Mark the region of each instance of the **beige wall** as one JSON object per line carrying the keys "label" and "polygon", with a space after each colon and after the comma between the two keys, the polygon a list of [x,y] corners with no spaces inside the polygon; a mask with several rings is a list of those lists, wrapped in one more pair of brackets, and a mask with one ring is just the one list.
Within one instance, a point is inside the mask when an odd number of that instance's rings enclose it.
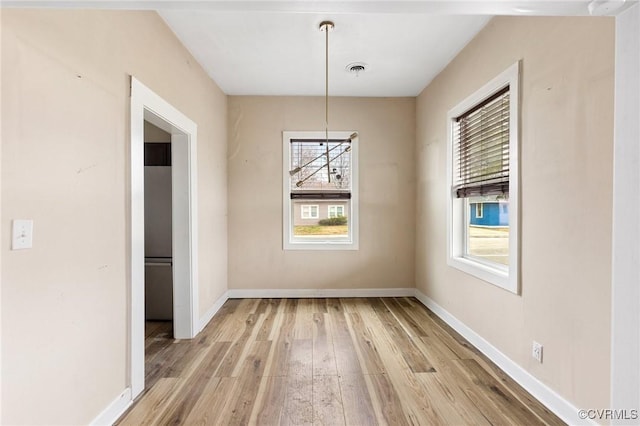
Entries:
{"label": "beige wall", "polygon": [[[362,288],[410,287],[414,285],[550,387],[581,408],[609,406],[610,278],[613,82],[613,18],[495,18],[416,99],[334,98],[331,102],[331,129],[360,131],[360,251],[282,251],[282,130],[320,130],[324,126],[324,98],[290,97],[230,97],[228,101],[158,17],[152,12],[28,11],[2,9],[2,89],[1,224],[2,424],[87,424],[126,387],[128,263],[128,75],[134,75],[198,124],[200,312],[201,316],[228,287],[233,289]],[[445,255],[446,111],[518,59],[522,59],[522,296],[516,296],[447,267]],[[10,220],[16,218],[34,219],[34,249],[10,252]],[[533,338],[545,345],[545,364],[537,365],[529,355]]]}
{"label": "beige wall", "polygon": [[414,287],[414,251],[415,185],[414,180],[415,98],[332,98],[330,105],[330,126],[332,130],[359,131],[360,201],[360,249],[356,251],[282,251],[282,132],[320,130],[324,129],[324,99],[320,97],[229,97],[229,289],[322,289]]}
{"label": "beige wall", "polygon": [[[127,386],[127,318],[129,251],[128,228],[129,75],[133,75],[198,124],[200,316],[226,291],[226,98],[154,12],[2,10],[2,47],[2,213],[2,420],[3,424],[87,424],[114,400]],[[10,226],[13,218],[34,219],[34,246],[32,250],[10,251]]]}
{"label": "beige wall", "polygon": [[[523,18],[503,17],[493,19],[487,26],[421,94],[417,102],[417,176],[418,180],[416,262],[416,287],[469,326],[505,354],[578,407],[609,407],[611,264],[611,231],[614,59],[614,18]],[[446,112],[518,59],[522,59],[521,160],[521,296],[515,295],[446,266]],[[544,345],[544,364],[537,364],[530,354],[533,339]]]}

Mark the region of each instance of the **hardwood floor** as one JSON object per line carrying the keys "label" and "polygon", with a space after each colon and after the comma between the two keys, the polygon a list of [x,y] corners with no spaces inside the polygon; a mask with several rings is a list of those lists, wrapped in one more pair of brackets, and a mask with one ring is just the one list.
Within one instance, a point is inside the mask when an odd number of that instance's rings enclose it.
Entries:
{"label": "hardwood floor", "polygon": [[459,425],[476,424],[559,425],[564,424],[466,341],[414,298],[341,299],[229,299],[201,334],[193,340],[172,341],[170,323],[148,323],[146,345],[146,390],[117,423],[121,425],[159,424],[212,425],[260,424],[265,425],[292,425],[305,424],[328,425]]}

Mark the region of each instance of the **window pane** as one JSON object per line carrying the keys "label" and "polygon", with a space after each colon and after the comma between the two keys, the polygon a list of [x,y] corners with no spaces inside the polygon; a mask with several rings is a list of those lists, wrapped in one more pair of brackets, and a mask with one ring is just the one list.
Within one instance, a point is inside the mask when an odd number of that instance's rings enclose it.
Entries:
{"label": "window pane", "polygon": [[351,140],[341,140],[317,141],[295,140],[290,143],[290,162],[291,166],[290,175],[290,187],[294,190],[351,190],[351,184],[350,178],[351,172]]}
{"label": "window pane", "polygon": [[328,208],[328,217],[330,218],[334,218],[342,216],[345,216],[344,211],[344,205],[330,205]]}
{"label": "window pane", "polygon": [[331,215],[331,211],[340,213],[348,210],[349,200],[345,200],[342,205],[335,205],[335,200],[329,201],[334,204],[330,206],[326,200],[292,200],[294,216],[293,225],[293,236],[300,237],[331,239],[344,239],[349,237],[349,229],[347,217],[343,214],[339,214]]}
{"label": "window pane", "polygon": [[487,196],[466,198],[467,207],[466,224],[467,243],[466,254],[475,257],[488,261],[508,265],[509,263],[509,233],[508,200],[501,196]]}
{"label": "window pane", "polygon": [[303,219],[317,219],[319,215],[318,214],[318,205],[301,204],[300,206],[301,216],[299,216]]}

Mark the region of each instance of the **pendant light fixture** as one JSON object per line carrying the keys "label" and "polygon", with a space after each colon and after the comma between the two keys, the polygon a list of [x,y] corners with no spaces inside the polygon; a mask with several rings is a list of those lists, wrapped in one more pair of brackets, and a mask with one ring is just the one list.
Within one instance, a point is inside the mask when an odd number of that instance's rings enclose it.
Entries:
{"label": "pendant light fixture", "polygon": [[325,163],[311,172],[305,177],[297,181],[295,186],[299,188],[303,186],[308,180],[326,167],[328,183],[331,183],[331,176],[336,175],[337,182],[341,180],[341,176],[331,167],[331,163],[336,160],[341,156],[351,151],[351,146],[347,146],[332,158],[330,153],[344,144],[350,142],[358,136],[355,132],[348,138],[343,140],[330,142],[340,142],[330,149],[329,130],[329,32],[334,29],[335,25],[332,21],[322,21],[319,25],[319,30],[325,33],[325,140],[324,142],[325,152],[312,159],[304,164],[300,165],[289,171],[290,176],[303,172],[309,166],[321,158],[325,156]]}
{"label": "pendant light fixture", "polygon": [[329,33],[335,26],[332,21],[322,21],[319,26],[320,30],[325,33],[325,135],[326,143],[325,145],[326,149],[327,165],[326,163],[327,170],[328,182],[331,183],[331,175],[329,151],[329,141],[328,132],[329,120],[328,115],[329,111],[328,100],[328,90],[329,78],[328,74],[329,54]]}

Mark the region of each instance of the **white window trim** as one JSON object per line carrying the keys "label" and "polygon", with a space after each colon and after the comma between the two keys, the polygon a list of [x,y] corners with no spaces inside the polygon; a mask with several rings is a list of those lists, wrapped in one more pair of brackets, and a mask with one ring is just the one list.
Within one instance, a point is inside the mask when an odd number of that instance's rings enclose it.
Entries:
{"label": "white window trim", "polygon": [[474,204],[477,206],[475,208],[475,217],[476,219],[480,219],[484,218],[484,203],[480,202]]}
{"label": "white window trim", "polygon": [[[344,216],[344,205],[328,205],[327,216],[328,218],[332,218],[331,214],[331,210],[334,209],[336,210],[336,216],[333,217]],[[337,214],[338,209],[342,211],[342,214],[340,215]]]}
{"label": "white window trim", "polygon": [[[311,219],[319,219],[319,205],[317,204],[304,204],[300,205],[301,209],[301,219],[306,219],[304,220]],[[311,210],[312,206],[316,208],[316,214],[315,216],[311,215]],[[309,208],[308,209],[308,213],[310,214],[305,216],[305,207]]]}
{"label": "white window trim", "polygon": [[[447,120],[447,258],[448,265],[490,283],[516,294],[520,293],[519,280],[519,265],[520,261],[519,252],[519,169],[519,84],[520,62],[518,61],[448,112]],[[510,171],[509,190],[509,266],[507,267],[464,255],[466,233],[464,229],[466,210],[464,199],[456,199],[453,189],[453,173],[455,169],[453,147],[453,127],[455,118],[459,116],[508,84],[510,88],[510,160],[509,167]]]}
{"label": "white window trim", "polygon": [[[359,216],[358,211],[359,205],[358,176],[359,172],[358,161],[358,136],[351,140],[351,189],[350,210],[348,216],[349,237],[343,240],[314,238],[313,240],[306,238],[295,238],[292,234],[294,216],[290,201],[290,176],[288,172],[291,168],[289,150],[291,139],[320,139],[325,137],[325,131],[283,131],[283,160],[282,164],[283,178],[283,250],[359,250]],[[329,139],[348,139],[356,131],[329,131]]]}

